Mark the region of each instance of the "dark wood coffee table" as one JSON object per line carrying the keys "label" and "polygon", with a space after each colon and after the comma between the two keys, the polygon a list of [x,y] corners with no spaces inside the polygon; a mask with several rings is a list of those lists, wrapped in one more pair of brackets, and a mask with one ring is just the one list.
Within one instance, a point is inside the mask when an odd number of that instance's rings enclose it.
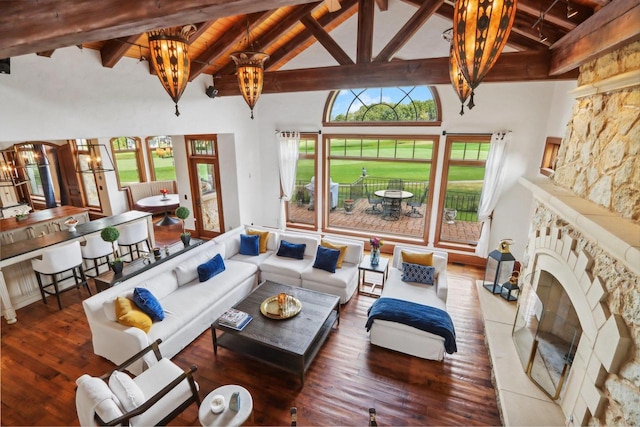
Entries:
{"label": "dark wood coffee table", "polygon": [[[243,300],[233,307],[253,315],[253,320],[240,332],[219,324],[217,320],[212,324],[213,350],[216,355],[219,346],[251,357],[278,368],[298,375],[303,385],[306,371],[326,339],[334,324],[339,325],[340,307],[340,298],[336,296],[291,286],[265,281]],[[297,298],[302,306],[300,313],[289,319],[272,319],[265,316],[260,312],[260,304],[268,298],[277,295],[282,291]],[[224,332],[218,336],[217,331]]]}

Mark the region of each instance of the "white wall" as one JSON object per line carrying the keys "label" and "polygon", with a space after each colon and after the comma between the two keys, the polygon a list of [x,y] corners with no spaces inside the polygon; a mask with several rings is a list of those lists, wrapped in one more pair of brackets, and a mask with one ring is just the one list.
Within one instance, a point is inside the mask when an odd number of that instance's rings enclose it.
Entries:
{"label": "white wall", "polygon": [[[211,76],[200,76],[188,85],[179,103],[181,116],[175,117],[173,104],[156,77],[148,73],[148,63],[129,58],[122,59],[112,70],[101,66],[99,52],[71,47],[56,50],[51,58],[28,55],[11,58],[11,74],[0,76],[0,147],[31,140],[65,140],[71,138],[100,138],[102,143],[115,136],[169,135],[181,142],[183,135],[215,133],[219,135],[219,150],[221,158],[221,183],[224,200],[226,229],[246,222],[277,227],[279,211],[279,184],[275,130],[321,131],[325,133],[354,132],[346,128],[321,128],[322,113],[329,91],[262,95],[255,110],[255,120],[250,119],[249,109],[240,96],[208,98],[203,91],[211,82]],[[514,142],[510,148],[506,182],[495,213],[490,248],[495,247],[501,238],[514,238],[513,254],[522,258],[530,216],[531,196],[516,183],[519,176],[537,174],[545,139],[549,136],[561,136],[570,116],[573,100],[566,93],[576,82],[531,82],[527,83],[483,83],[476,90],[476,107],[459,116],[460,104],[450,85],[437,86],[443,110],[443,124],[439,127],[374,128],[357,132],[408,134],[419,133],[440,135],[442,148],[445,138],[441,132],[489,133],[499,130],[512,130]],[[387,21],[391,27],[375,44],[377,52],[410,15],[413,9],[398,1],[392,0],[388,11],[376,23],[376,30]],[[189,206],[191,196],[186,173],[186,148],[176,148],[176,166],[182,205]],[[321,58],[331,66],[321,45],[315,44],[289,64],[287,68],[300,68]],[[442,18],[433,18],[417,33],[422,41],[427,32],[439,32],[448,25]],[[354,19],[332,32],[335,37],[350,38],[344,45],[354,44]],[[411,41],[397,57],[408,59],[417,54],[421,45]],[[110,194],[114,199],[111,208],[115,214],[124,209],[121,196]],[[434,51],[449,51],[445,41],[436,45]]]}

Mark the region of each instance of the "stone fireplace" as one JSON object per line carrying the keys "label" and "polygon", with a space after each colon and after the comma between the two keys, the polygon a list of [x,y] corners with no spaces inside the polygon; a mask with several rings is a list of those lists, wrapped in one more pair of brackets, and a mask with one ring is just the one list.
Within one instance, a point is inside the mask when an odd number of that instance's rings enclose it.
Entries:
{"label": "stone fireplace", "polygon": [[[550,178],[521,178],[520,183],[533,193],[535,206],[525,258],[523,276],[528,278],[527,285],[543,294],[555,293],[546,307],[557,305],[563,316],[574,317],[578,324],[574,349],[565,356],[571,358],[570,370],[556,400],[570,425],[640,425],[640,122],[640,42],[636,42],[582,66],[573,113],[558,155],[555,174]],[[543,289],[551,283],[561,286],[562,292]],[[559,335],[568,340],[569,331],[560,331]],[[559,299],[569,300],[560,310]]]}

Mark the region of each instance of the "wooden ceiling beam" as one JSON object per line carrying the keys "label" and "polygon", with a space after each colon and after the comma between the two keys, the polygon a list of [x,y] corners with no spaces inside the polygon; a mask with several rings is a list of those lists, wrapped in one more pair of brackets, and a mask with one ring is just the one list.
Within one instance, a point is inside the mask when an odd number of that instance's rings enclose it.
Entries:
{"label": "wooden ceiling beam", "polygon": [[[359,88],[435,84],[450,84],[449,69],[449,58],[437,58],[348,65],[297,70],[290,70],[265,73],[263,93],[278,93]],[[550,55],[547,50],[537,52],[523,52],[502,54],[492,69],[485,78],[483,82],[508,82],[556,79],[577,79],[577,71],[565,75],[550,77],[548,73]],[[239,95],[239,90],[235,76],[226,76],[215,81],[219,96]]]}
{"label": "wooden ceiling beam", "polygon": [[374,0],[358,0],[358,18],[356,62],[359,64],[368,63],[372,61],[373,37],[374,15]]}
{"label": "wooden ceiling beam", "polygon": [[560,40],[551,46],[552,56],[550,70],[550,75],[558,75],[577,68],[581,65],[616,49],[640,39],[640,3],[636,0],[616,0],[601,9],[575,29]]}
{"label": "wooden ceiling beam", "polygon": [[[277,23],[255,40],[255,44],[263,49],[265,49],[282,35],[287,32],[305,15],[312,12],[321,2],[316,2],[294,7],[285,17],[277,21]],[[231,74],[235,73],[235,64],[230,58],[214,75],[219,76]]]}
{"label": "wooden ceiling beam", "polygon": [[264,22],[274,11],[265,11],[250,14],[245,16],[240,19],[228,30],[224,32],[224,35],[209,46],[196,58],[192,60],[190,72],[189,81],[192,81],[208,67],[210,62],[214,60],[220,55],[227,50],[229,46],[236,45],[242,41],[247,35],[247,26],[252,29]]}
{"label": "wooden ceiling beam", "polygon": [[0,58],[4,58],[49,50],[86,43],[119,38],[142,33],[159,28],[185,25],[230,16],[234,16],[274,9],[285,6],[312,3],[314,0],[262,0],[258,2],[254,0],[184,0],[174,1],[138,0],[134,2],[121,0],[81,1],[73,0],[50,0],[38,2],[24,1],[3,2],[0,17]]}
{"label": "wooden ceiling beam", "polygon": [[103,67],[112,68],[124,57],[126,53],[139,38],[143,34],[136,34],[125,37],[108,40],[100,50],[101,60]]}
{"label": "wooden ceiling beam", "polygon": [[440,7],[444,2],[444,0],[426,0],[388,43],[376,57],[374,62],[387,62],[395,55],[397,51],[401,49],[422,26]]}
{"label": "wooden ceiling beam", "polygon": [[380,11],[387,11],[388,9],[388,0],[376,0],[376,3]]}
{"label": "wooden ceiling beam", "polygon": [[[277,64],[289,56],[300,46],[312,38],[311,34],[307,31],[304,31],[294,37],[288,42],[282,46],[276,51],[271,54],[265,65],[265,70],[272,69]],[[341,9],[332,13],[328,13],[317,19],[321,26],[325,27],[329,25],[334,21],[338,19],[343,15],[349,13],[352,8],[356,7],[358,0],[341,0]],[[222,72],[218,75],[225,75]]]}
{"label": "wooden ceiling beam", "polygon": [[349,56],[311,15],[312,14],[307,14],[299,20],[316,39],[340,65],[353,64],[352,60]]}

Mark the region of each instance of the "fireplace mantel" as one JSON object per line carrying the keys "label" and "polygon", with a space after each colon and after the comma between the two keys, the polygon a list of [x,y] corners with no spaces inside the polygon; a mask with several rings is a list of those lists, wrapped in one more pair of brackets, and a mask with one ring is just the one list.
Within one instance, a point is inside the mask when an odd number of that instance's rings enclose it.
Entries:
{"label": "fireplace mantel", "polygon": [[565,189],[554,184],[547,177],[520,177],[519,183],[532,192],[534,197],[576,228],[587,237],[596,242],[614,257],[624,263],[626,267],[636,274],[640,274],[640,224],[631,220],[622,218],[617,214],[608,210]]}

